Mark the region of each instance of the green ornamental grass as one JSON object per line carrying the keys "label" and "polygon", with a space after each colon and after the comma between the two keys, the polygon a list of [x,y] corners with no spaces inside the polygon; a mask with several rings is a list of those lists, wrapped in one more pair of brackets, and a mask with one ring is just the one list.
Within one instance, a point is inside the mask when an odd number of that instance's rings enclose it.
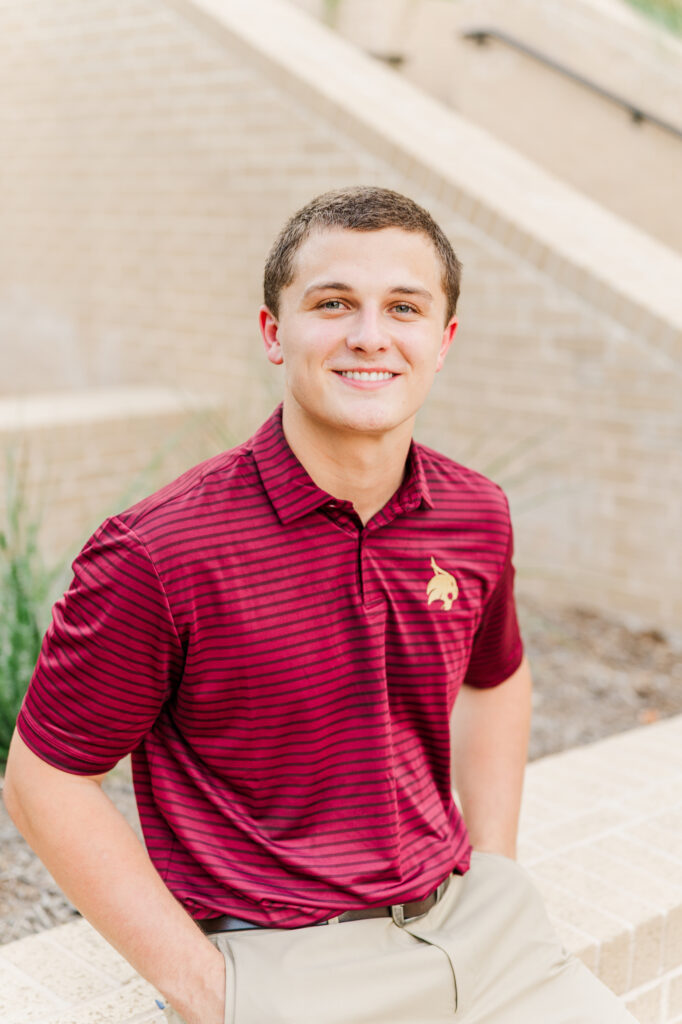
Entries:
{"label": "green ornamental grass", "polygon": [[630,4],[677,34],[682,34],[682,0],[626,0]]}
{"label": "green ornamental grass", "polygon": [[18,713],[39,653],[42,637],[49,612],[49,599],[58,571],[45,568],[38,546],[39,521],[29,519],[22,487],[12,463],[8,459],[5,522],[0,530],[0,767],[4,766]]}

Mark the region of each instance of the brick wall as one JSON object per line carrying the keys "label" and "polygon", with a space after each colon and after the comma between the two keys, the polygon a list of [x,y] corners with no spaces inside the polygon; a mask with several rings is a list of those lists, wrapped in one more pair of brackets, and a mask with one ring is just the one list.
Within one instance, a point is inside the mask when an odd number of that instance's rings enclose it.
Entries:
{"label": "brick wall", "polygon": [[[166,0],[7,1],[0,8],[0,195],[0,326],[4,368],[0,388],[7,395],[54,391],[77,395],[93,387],[163,386],[212,396],[227,412],[233,436],[245,437],[270,410],[279,392],[279,379],[262,355],[256,327],[262,260],[283,219],[310,196],[330,187],[366,181],[398,188],[427,204],[447,229],[465,265],[460,334],[419,426],[421,438],[507,483],[516,520],[520,584],[555,600],[602,606],[663,625],[678,625],[682,608],[677,571],[682,543],[674,522],[673,490],[682,476],[678,409],[680,325],[670,290],[681,262],[541,173],[278,0]],[[140,429],[135,450],[147,453],[158,443]],[[54,457],[70,473],[69,445]],[[74,471],[73,503],[81,501]]]}

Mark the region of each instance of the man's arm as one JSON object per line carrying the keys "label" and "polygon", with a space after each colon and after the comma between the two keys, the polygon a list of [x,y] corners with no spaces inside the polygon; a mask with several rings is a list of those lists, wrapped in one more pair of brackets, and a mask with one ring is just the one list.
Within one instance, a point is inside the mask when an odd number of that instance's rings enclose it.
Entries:
{"label": "man's arm", "polygon": [[525,657],[520,666],[505,682],[487,689],[464,685],[457,698],[451,721],[452,751],[452,779],[460,800],[473,849],[515,857],[518,822],[530,727],[532,682],[528,664]]}
{"label": "man's arm", "polygon": [[222,954],[207,939],[163,883],[133,830],[100,787],[102,777],[83,777],[62,772],[38,758],[15,731],[10,751],[4,791],[6,806],[17,827],[66,894],[96,929],[126,958],[137,971],[165,995],[189,1024],[221,1024],[224,1019],[225,971]]}

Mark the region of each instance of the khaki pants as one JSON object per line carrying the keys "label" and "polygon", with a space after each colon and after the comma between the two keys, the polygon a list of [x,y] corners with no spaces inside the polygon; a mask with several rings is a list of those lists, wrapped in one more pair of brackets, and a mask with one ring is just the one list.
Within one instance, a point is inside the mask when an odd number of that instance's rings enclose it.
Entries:
{"label": "khaki pants", "polygon": [[[499,855],[474,853],[471,870],[464,877],[454,876],[443,899],[425,915],[398,927],[389,917],[290,930],[253,930],[218,934],[212,939],[225,956],[227,968],[227,994],[225,1024],[542,1024],[636,1024],[619,1000],[578,960],[565,953],[549,921],[540,896],[524,869]],[[165,1016],[175,1024],[183,1023],[169,1006]]]}

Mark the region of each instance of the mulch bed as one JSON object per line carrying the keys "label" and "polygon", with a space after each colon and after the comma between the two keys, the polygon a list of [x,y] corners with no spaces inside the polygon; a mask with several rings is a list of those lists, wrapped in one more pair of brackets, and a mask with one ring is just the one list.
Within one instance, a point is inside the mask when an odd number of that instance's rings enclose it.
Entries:
{"label": "mulch bed", "polygon": [[[555,610],[525,599],[518,602],[521,625],[534,676],[534,707],[530,754],[531,759],[596,740],[606,736],[682,712],[682,651],[680,644],[653,630],[637,631],[595,613],[577,609]],[[73,920],[77,913],[17,832],[0,802],[0,944]],[[140,831],[129,774],[124,763],[105,782],[106,791],[132,824]]]}

